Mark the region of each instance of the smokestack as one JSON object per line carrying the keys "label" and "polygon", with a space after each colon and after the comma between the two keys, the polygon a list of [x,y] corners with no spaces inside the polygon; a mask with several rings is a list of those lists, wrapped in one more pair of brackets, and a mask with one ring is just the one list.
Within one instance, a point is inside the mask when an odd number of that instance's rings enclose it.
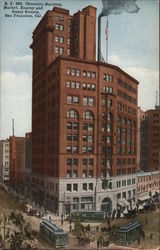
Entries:
{"label": "smokestack", "polygon": [[14,137],[14,119],[12,119],[12,134]]}
{"label": "smokestack", "polygon": [[98,18],[98,63],[100,61],[101,57],[101,15],[99,15]]}

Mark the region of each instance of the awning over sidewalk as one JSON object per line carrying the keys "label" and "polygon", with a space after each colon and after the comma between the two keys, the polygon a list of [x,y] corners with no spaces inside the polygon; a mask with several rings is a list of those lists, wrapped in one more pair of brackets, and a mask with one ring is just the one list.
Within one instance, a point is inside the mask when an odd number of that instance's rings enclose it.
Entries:
{"label": "awning over sidewalk", "polygon": [[129,208],[130,204],[126,199],[122,199],[118,201],[118,204],[122,207],[128,206]]}
{"label": "awning over sidewalk", "polygon": [[140,197],[139,196],[138,200],[143,201],[145,201],[150,199],[152,198],[148,195]]}

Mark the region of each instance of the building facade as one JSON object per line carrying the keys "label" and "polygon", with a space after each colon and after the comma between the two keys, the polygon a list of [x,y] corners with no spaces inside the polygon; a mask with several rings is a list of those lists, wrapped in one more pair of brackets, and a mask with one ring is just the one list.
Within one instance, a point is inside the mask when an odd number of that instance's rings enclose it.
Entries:
{"label": "building facade", "polygon": [[144,171],[151,171],[158,170],[160,167],[160,108],[158,108],[154,110],[148,110],[145,112],[141,111],[140,114],[140,169]]}
{"label": "building facade", "polygon": [[102,210],[110,214],[124,203],[129,205],[136,202],[136,172],[138,167],[137,158],[137,105],[138,81],[116,66],[96,61],[96,8],[89,6],[70,17],[68,10],[57,8],[47,12],[33,32],[33,42],[31,46],[33,53],[32,117],[32,195],[37,202],[56,212],[63,213],[69,213],[73,210]]}
{"label": "building facade", "polygon": [[25,138],[23,137],[17,137],[13,135],[9,137],[9,143],[10,155],[9,159],[10,175],[9,181],[10,187],[16,191],[18,193],[23,193],[24,191],[24,175],[25,157]]}
{"label": "building facade", "polygon": [[9,181],[9,141],[7,140],[0,140],[0,181],[4,182]]}
{"label": "building facade", "polygon": [[142,203],[148,202],[148,200],[152,198],[157,194],[157,196],[158,196],[160,189],[160,171],[158,170],[156,171],[148,172],[144,172],[142,171],[138,173],[137,174],[137,200],[141,202]]}

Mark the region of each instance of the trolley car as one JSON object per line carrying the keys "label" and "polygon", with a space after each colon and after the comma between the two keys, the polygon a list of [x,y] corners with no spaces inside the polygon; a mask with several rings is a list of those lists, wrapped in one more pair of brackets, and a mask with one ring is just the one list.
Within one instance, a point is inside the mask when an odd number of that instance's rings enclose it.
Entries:
{"label": "trolley car", "polygon": [[141,225],[138,221],[133,221],[135,222],[132,222],[128,224],[121,227],[116,233],[116,244],[119,245],[129,245],[135,240],[139,238],[140,238],[141,230],[142,230]]}
{"label": "trolley car", "polygon": [[56,248],[61,247],[65,247],[67,243],[67,235],[63,230],[59,228],[54,224],[51,222],[47,220],[43,220],[40,224],[40,232],[44,238],[45,238],[53,243]]}
{"label": "trolley car", "polygon": [[71,219],[72,221],[76,221],[77,219],[82,222],[89,221],[104,221],[106,217],[106,214],[104,212],[100,211],[99,212],[93,211],[77,211],[79,212],[75,212],[71,213]]}

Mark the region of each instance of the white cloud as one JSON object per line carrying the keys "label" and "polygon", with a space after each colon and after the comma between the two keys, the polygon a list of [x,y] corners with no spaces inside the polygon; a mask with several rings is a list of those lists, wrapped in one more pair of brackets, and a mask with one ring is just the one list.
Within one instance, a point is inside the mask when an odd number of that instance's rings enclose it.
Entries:
{"label": "white cloud", "polygon": [[[24,136],[24,133],[31,130],[31,99],[32,81],[30,76],[26,73],[21,73],[17,74],[13,72],[3,72],[1,76],[1,129],[0,134],[1,132],[1,137],[5,138],[12,134],[11,133],[11,128],[12,128],[11,124],[12,118],[15,118],[15,134],[18,136]],[[17,130],[17,135],[16,133]]]}
{"label": "white cloud", "polygon": [[144,68],[128,67],[127,67],[123,69],[132,76],[139,81],[138,92],[138,94],[139,106],[143,108],[141,109],[147,110],[145,109],[150,109],[155,107],[156,97],[156,92],[159,88],[159,72]]}
{"label": "white cloud", "polygon": [[110,55],[108,59],[109,63],[119,66],[121,65],[121,63],[120,58],[116,55]]}
{"label": "white cloud", "polygon": [[9,58],[11,60],[16,63],[26,63],[27,61],[27,63],[32,61],[32,56],[30,55],[25,55],[23,56],[17,56]]}

